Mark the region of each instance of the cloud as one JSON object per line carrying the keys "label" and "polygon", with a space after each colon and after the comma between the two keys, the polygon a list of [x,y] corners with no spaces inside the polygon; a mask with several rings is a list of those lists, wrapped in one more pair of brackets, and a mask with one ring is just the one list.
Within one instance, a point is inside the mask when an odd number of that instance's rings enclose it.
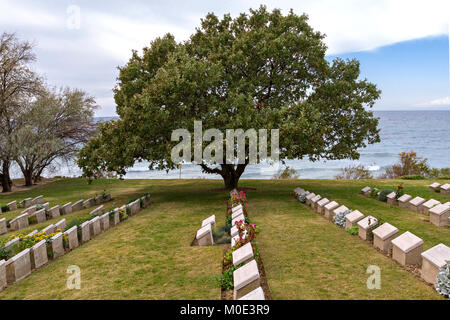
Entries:
{"label": "cloud", "polygon": [[426,105],[435,106],[450,106],[450,97],[443,97],[445,98],[437,99],[431,101]]}
{"label": "cloud", "polygon": [[200,19],[209,12],[213,12],[220,16],[228,12],[233,16],[264,4],[270,9],[279,8],[286,14],[291,7],[296,14],[307,13],[314,29],[326,34],[325,42],[328,47],[327,55],[359,51],[373,50],[379,47],[403,41],[447,34],[450,8],[449,0],[430,0],[426,1],[412,0],[340,0],[297,0],[275,1],[253,0],[244,1],[234,0],[220,2],[203,0],[181,1],[167,0],[163,2],[138,0],[130,1],[119,0],[112,2],[104,0],[93,1],[79,0],[72,2],[81,8],[81,29],[71,30],[67,28],[69,2],[62,1],[0,0],[0,31],[16,31],[21,38],[35,41],[38,60],[36,69],[45,73],[50,83],[57,86],[70,86],[82,88],[99,99],[102,108],[96,114],[105,115],[114,113],[114,103],[111,91],[115,84],[118,72],[116,67],[125,64],[131,55],[131,49],[140,50],[155,38],[169,32],[175,35],[178,41],[186,40],[200,24]]}

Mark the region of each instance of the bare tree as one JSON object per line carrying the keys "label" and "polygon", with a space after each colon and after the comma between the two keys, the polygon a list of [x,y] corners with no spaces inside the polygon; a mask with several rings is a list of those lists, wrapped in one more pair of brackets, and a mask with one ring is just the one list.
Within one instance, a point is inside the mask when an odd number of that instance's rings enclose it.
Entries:
{"label": "bare tree", "polygon": [[32,100],[24,110],[28,110],[20,118],[21,127],[13,136],[13,141],[15,160],[19,166],[25,178],[25,185],[29,186],[40,179],[42,172],[58,159],[68,161],[74,158],[80,147],[88,141],[96,131],[96,126],[93,119],[94,111],[97,107],[94,99],[81,90],[65,88],[58,91],[52,90],[47,90],[36,98]]}
{"label": "bare tree", "polygon": [[14,33],[4,33],[0,35],[0,149],[0,175],[3,192],[7,192],[11,190],[12,184],[9,171],[12,162],[15,156],[13,153],[14,149],[11,142],[11,138],[17,126],[15,117],[21,108],[21,104],[25,99],[30,98],[40,90],[40,79],[33,70],[31,70],[30,65],[36,58],[33,52],[31,43],[27,41],[20,41]]}

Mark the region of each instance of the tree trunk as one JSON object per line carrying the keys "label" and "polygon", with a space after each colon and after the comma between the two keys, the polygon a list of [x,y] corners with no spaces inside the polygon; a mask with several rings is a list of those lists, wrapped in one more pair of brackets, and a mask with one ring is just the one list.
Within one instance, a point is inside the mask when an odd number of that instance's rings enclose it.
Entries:
{"label": "tree trunk", "polygon": [[2,193],[9,192],[12,190],[12,182],[9,175],[9,167],[10,165],[8,161],[3,161],[1,178],[2,186]]}
{"label": "tree trunk", "polygon": [[225,186],[226,189],[230,190],[237,189],[239,180],[239,178],[237,179],[231,174],[226,175],[228,176],[223,177]]}
{"label": "tree trunk", "polygon": [[230,191],[238,187],[238,183],[240,178],[244,171],[248,163],[247,161],[245,164],[239,164],[235,167],[234,165],[226,164],[221,164],[219,168],[211,168],[204,164],[200,164],[204,173],[213,174],[217,174],[221,175],[224,181],[225,187]]}
{"label": "tree trunk", "polygon": [[224,180],[225,187],[229,190],[237,189],[238,187],[239,180],[245,169],[247,165],[248,164],[238,164],[236,168],[232,165],[224,164],[226,165],[221,165],[222,167],[222,174],[221,174]]}
{"label": "tree trunk", "polygon": [[24,170],[23,173],[25,180],[25,186],[32,186],[33,184],[33,178],[32,171],[30,170]]}

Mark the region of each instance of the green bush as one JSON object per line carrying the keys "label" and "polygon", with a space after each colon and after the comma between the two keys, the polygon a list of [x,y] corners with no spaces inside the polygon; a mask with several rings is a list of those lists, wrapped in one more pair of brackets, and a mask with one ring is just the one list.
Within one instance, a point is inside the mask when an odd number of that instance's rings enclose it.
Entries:
{"label": "green bush", "polygon": [[352,236],[358,235],[358,227],[359,226],[355,225],[351,227],[346,229],[346,233],[347,232],[352,235],[354,235]]}
{"label": "green bush", "polygon": [[384,189],[380,191],[378,198],[380,201],[387,202],[387,195],[395,191],[391,189]]}
{"label": "green bush", "polygon": [[372,190],[371,188],[370,197],[375,198],[377,198],[377,193],[378,195],[379,189],[377,188],[373,188]]}
{"label": "green bush", "polygon": [[5,205],[1,207],[1,210],[4,214],[4,212],[8,212],[9,211],[9,207],[6,205]]}
{"label": "green bush", "polygon": [[421,175],[408,175],[404,176],[399,177],[404,180],[425,180],[426,178],[425,176]]}
{"label": "green bush", "polygon": [[222,275],[217,278],[217,280],[219,284],[219,286],[225,289],[226,290],[230,290],[234,288],[233,276],[233,272],[243,265],[242,263],[241,265],[235,266],[233,266],[224,271]]}

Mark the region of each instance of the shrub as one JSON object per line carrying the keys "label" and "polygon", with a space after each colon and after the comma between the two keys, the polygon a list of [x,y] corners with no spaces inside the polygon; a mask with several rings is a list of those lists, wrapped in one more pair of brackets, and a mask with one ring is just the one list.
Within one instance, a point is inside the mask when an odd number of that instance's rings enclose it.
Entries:
{"label": "shrub", "polygon": [[303,194],[298,197],[299,202],[304,203],[306,203],[306,194]]}
{"label": "shrub", "polygon": [[342,169],[340,174],[336,175],[335,179],[339,180],[346,179],[354,180],[367,179],[373,179],[373,177],[368,169],[363,165],[359,164],[360,165],[351,165]]}
{"label": "shrub", "polygon": [[0,260],[7,260],[13,257],[14,256],[14,252],[10,249],[12,248],[4,248],[3,245],[0,248]]}
{"label": "shrub", "polygon": [[351,227],[346,229],[346,233],[347,232],[352,235],[354,235],[352,236],[358,235],[358,227],[359,226],[355,225]]}
{"label": "shrub", "polygon": [[335,224],[340,227],[343,228],[345,228],[346,222],[346,215],[347,215],[353,211],[351,210],[346,210],[346,211],[338,213],[339,214],[335,215],[333,219]]}
{"label": "shrub", "polygon": [[378,192],[381,191],[377,188],[373,188],[372,190],[371,188],[370,197],[375,198],[379,197],[378,196]]}
{"label": "shrub", "polygon": [[35,215],[34,216],[28,217],[28,222],[31,226],[31,224],[35,224],[37,223],[37,219]]}
{"label": "shrub", "polygon": [[422,180],[426,179],[426,177],[422,175],[408,175],[404,176],[399,177],[404,180]]}
{"label": "shrub", "polygon": [[446,297],[446,298],[450,298],[450,261],[446,261],[446,265],[442,268],[441,268],[439,273],[436,278],[435,288],[438,293]]}
{"label": "shrub", "polygon": [[398,185],[397,188],[395,199],[397,200],[402,196],[404,195],[404,190],[402,185]]}
{"label": "shrub", "polygon": [[298,179],[299,177],[299,176],[296,170],[287,166],[285,167],[287,168],[281,169],[274,175],[273,179],[280,179],[284,180],[291,179]]}
{"label": "shrub", "polygon": [[393,192],[395,191],[391,189],[384,189],[380,191],[378,198],[380,201],[387,202],[387,195],[388,195]]}
{"label": "shrub", "polygon": [[380,178],[387,179],[393,179],[398,178],[404,176],[430,176],[432,171],[427,163],[427,159],[417,156],[417,152],[411,151],[409,152],[401,152],[399,155],[399,163],[395,164],[391,167],[387,169],[384,174],[380,176]]}
{"label": "shrub", "polygon": [[38,211],[44,209],[43,205],[41,204],[37,204],[36,207],[36,211]]}
{"label": "shrub", "polygon": [[217,278],[220,287],[221,287],[226,290],[230,290],[234,288],[233,276],[233,272],[243,265],[242,263],[241,265],[237,266],[232,266],[223,272],[223,274]]}
{"label": "shrub", "polygon": [[4,212],[8,212],[9,211],[9,207],[6,205],[5,205],[1,207],[1,210],[4,214]]}
{"label": "shrub", "polygon": [[119,217],[120,221],[123,221],[127,219],[128,217],[129,206],[128,208],[127,206],[125,211],[124,209],[119,210]]}

